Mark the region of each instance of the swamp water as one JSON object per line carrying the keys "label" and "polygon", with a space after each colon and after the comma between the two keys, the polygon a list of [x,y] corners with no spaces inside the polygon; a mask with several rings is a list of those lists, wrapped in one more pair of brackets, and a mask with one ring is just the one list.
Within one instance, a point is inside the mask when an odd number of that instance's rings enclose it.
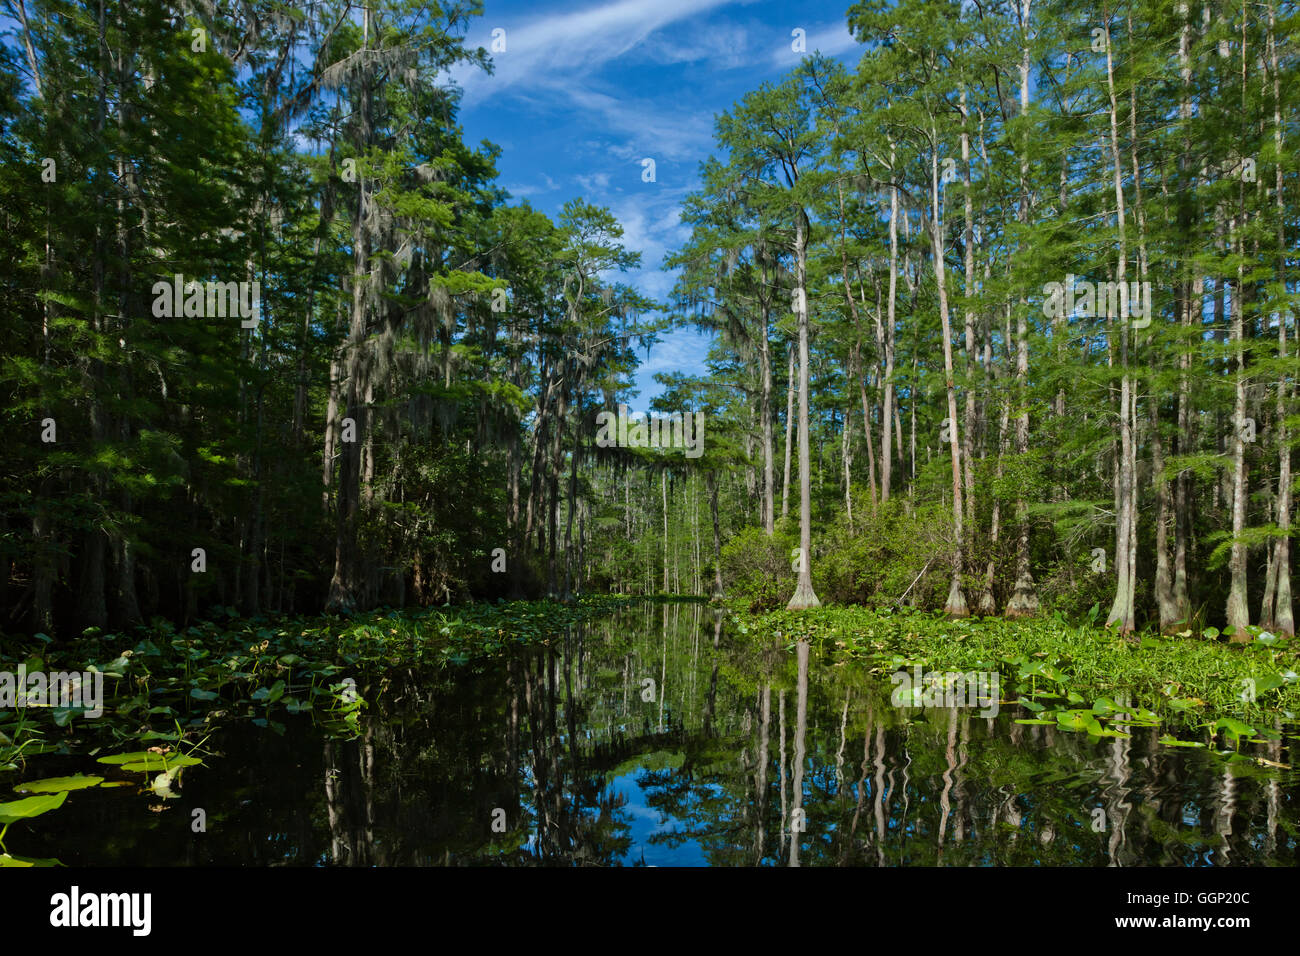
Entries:
{"label": "swamp water", "polygon": [[[246,723],[227,723],[206,745],[215,753],[182,773],[175,799],[162,800],[139,785],[142,778],[80,757],[44,755],[30,759],[19,780],[97,772],[132,785],[70,792],[60,811],[14,825],[6,839],[10,852],[75,865],[957,865],[1294,865],[1300,861],[1300,776],[1200,749],[1162,747],[1159,728],[1134,729],[1132,738],[1102,738],[1014,721],[1028,715],[1005,703],[996,717],[981,717],[977,708],[895,708],[889,680],[854,664],[832,666],[812,652],[730,635],[715,611],[696,603],[647,605],[594,620],[563,639],[431,673],[399,672],[361,690],[368,703],[357,740],[329,740],[306,714],[288,720],[282,734]],[[1291,765],[1290,739],[1265,746],[1242,743],[1242,753]],[[206,815],[206,832],[194,833],[195,809]]]}

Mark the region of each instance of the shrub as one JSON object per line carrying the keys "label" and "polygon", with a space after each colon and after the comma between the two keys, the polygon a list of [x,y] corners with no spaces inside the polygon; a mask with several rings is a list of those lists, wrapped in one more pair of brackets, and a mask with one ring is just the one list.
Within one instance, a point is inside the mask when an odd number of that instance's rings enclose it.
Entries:
{"label": "shrub", "polygon": [[791,563],[791,552],[797,545],[797,538],[791,535],[788,520],[778,526],[776,533],[769,537],[763,529],[756,527],[743,529],[724,544],[720,555],[724,587],[729,597],[747,601],[752,612],[771,610],[786,605],[794,591],[795,577]]}
{"label": "shrub", "polygon": [[859,511],[852,530],[843,519],[814,540],[813,585],[822,602],[879,606],[893,605],[907,592],[907,603],[923,607],[942,606],[947,590],[947,572],[951,559],[951,520],[941,507],[933,505],[907,510],[897,501],[892,501],[871,513],[864,509]]}

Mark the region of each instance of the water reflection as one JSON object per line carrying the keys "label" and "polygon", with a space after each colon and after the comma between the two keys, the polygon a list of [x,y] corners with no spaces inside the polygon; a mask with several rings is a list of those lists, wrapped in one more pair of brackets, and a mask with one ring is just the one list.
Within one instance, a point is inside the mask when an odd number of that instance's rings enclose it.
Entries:
{"label": "water reflection", "polygon": [[[1213,865],[1297,862],[1296,778],[1199,751],[1162,747],[1154,729],[1135,730],[1132,738],[1099,740],[1048,726],[1015,724],[1010,707],[994,718],[972,709],[901,710],[890,705],[890,685],[853,666],[830,666],[805,644],[760,646],[727,632],[718,613],[698,604],[663,604],[620,613],[554,642],[446,673],[396,673],[365,693],[372,703],[357,741],[328,741],[304,718],[279,738],[253,727],[227,728],[220,744],[224,754],[185,779],[181,799],[157,814],[130,788],[73,795],[59,814],[33,821],[18,852],[82,864],[191,863],[389,865]],[[84,770],[71,758],[41,758],[29,775]],[[202,806],[210,821],[207,834],[189,833],[190,808]],[[1288,741],[1257,750],[1274,763],[1291,764]]]}

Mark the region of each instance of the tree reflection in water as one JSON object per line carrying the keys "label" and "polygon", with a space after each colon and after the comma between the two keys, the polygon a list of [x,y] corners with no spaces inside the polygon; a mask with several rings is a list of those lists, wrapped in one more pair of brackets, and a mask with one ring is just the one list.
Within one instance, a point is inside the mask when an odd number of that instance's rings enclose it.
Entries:
{"label": "tree reflection in water", "polygon": [[[1048,726],[1016,724],[1013,706],[988,719],[973,709],[902,709],[891,706],[889,678],[856,665],[832,666],[813,648],[730,634],[719,613],[699,603],[648,604],[592,623],[558,640],[445,670],[399,672],[361,690],[369,704],[356,740],[328,741],[306,715],[288,720],[284,737],[245,724],[223,728],[219,756],[185,777],[176,813],[150,814],[128,787],[67,803],[54,822],[39,818],[24,830],[22,853],[72,864],[409,865],[1230,865],[1297,862],[1296,774],[1157,743],[1161,729],[1136,729],[1130,739],[1098,739]],[[1293,764],[1286,739],[1242,749],[1278,764]],[[189,832],[190,806],[207,808],[208,833]],[[77,770],[51,766],[46,775]]]}

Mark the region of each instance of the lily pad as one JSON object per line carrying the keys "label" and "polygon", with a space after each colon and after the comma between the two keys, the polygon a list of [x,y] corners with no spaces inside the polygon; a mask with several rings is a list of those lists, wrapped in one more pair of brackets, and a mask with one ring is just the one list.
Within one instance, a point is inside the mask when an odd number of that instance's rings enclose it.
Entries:
{"label": "lily pad", "polygon": [[1283,675],[1273,672],[1266,672],[1253,678],[1254,682],[1254,690],[1258,693],[1278,688],[1284,685],[1286,681]]}
{"label": "lily pad", "polygon": [[202,762],[197,758],[181,756],[171,757],[164,762],[160,755],[149,755],[153,759],[133,762],[121,765],[121,769],[127,772],[142,772],[165,771],[170,772],[181,768],[200,764]]}
{"label": "lily pad", "polygon": [[1223,730],[1228,736],[1239,739],[1243,737],[1250,737],[1256,734],[1255,729],[1251,726],[1233,718],[1224,717],[1214,724],[1214,730]]}
{"label": "lily pad", "polygon": [[1090,734],[1098,736],[1102,735],[1102,727],[1090,710],[1067,710],[1057,712],[1057,723],[1063,729],[1073,731],[1084,731]]}
{"label": "lily pad", "polygon": [[20,800],[0,803],[0,824],[7,825],[18,820],[32,818],[61,807],[68,796],[66,791],[51,795],[44,795],[28,797]]}
{"label": "lily pad", "polygon": [[76,775],[71,776],[48,778],[26,782],[15,787],[15,791],[21,793],[41,793],[50,794],[91,788],[99,785],[105,778],[95,775]]}
{"label": "lily pad", "polygon": [[39,858],[29,858],[13,856],[7,853],[0,853],[0,868],[43,868],[63,865],[57,859],[49,858],[45,859]]}
{"label": "lily pad", "polygon": [[283,681],[278,681],[270,687],[261,687],[252,693],[251,698],[256,701],[266,701],[268,704],[277,701],[283,694],[285,689],[285,685]]}
{"label": "lily pad", "polygon": [[160,771],[180,767],[192,766],[202,763],[198,758],[176,754],[162,755],[150,752],[133,752],[131,753],[114,755],[98,758],[98,762],[111,765],[119,765],[128,772]]}

